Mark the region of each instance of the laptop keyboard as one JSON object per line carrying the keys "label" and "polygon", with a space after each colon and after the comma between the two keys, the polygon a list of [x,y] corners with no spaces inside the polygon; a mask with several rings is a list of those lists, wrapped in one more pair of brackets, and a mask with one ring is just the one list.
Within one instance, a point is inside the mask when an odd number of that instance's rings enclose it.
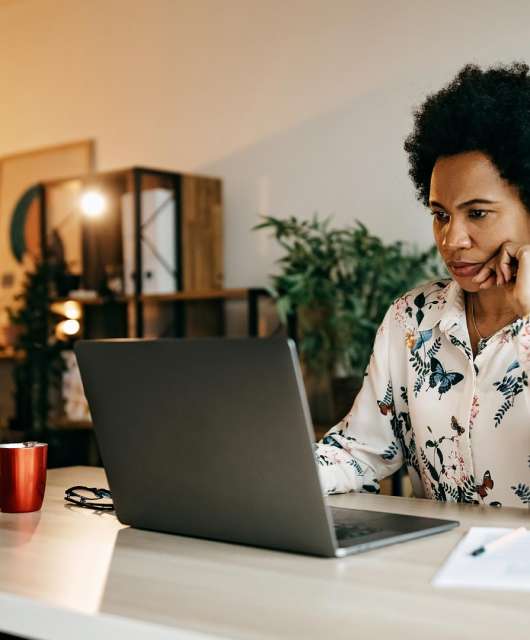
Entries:
{"label": "laptop keyboard", "polygon": [[334,527],[336,537],[338,541],[346,540],[351,540],[353,541],[357,538],[363,537],[380,531],[380,529],[361,524],[353,525],[335,524]]}

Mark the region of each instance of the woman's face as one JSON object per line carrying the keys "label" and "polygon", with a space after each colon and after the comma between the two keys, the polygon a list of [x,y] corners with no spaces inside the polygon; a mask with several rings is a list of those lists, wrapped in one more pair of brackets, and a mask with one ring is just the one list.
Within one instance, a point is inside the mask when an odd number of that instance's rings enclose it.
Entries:
{"label": "woman's face", "polygon": [[429,202],[433,217],[433,232],[438,249],[452,276],[464,290],[471,292],[479,290],[479,286],[471,281],[485,262],[495,255],[504,242],[511,241],[523,244],[530,244],[530,215],[520,199],[517,188],[502,179],[496,167],[487,155],[477,150],[438,158],[432,171]]}

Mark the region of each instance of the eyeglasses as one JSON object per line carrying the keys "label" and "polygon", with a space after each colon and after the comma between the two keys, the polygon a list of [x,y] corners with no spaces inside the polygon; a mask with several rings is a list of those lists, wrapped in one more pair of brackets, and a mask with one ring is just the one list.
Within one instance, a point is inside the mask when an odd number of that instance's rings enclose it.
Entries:
{"label": "eyeglasses", "polygon": [[97,510],[113,510],[114,506],[112,501],[108,502],[104,502],[103,500],[112,498],[110,491],[106,489],[91,488],[83,486],[75,486],[65,490],[65,500],[77,506]]}

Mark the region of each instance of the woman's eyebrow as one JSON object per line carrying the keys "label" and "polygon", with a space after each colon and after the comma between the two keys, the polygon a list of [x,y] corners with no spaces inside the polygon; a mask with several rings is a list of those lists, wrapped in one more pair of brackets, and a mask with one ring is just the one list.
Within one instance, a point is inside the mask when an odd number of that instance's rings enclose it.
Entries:
{"label": "woman's eyebrow", "polygon": [[[498,204],[498,201],[493,201],[488,199],[480,198],[474,198],[461,203],[455,208],[461,209],[471,205],[478,204],[486,204],[493,205]],[[432,199],[429,203],[431,207],[435,206],[444,209],[445,207],[440,203]]]}

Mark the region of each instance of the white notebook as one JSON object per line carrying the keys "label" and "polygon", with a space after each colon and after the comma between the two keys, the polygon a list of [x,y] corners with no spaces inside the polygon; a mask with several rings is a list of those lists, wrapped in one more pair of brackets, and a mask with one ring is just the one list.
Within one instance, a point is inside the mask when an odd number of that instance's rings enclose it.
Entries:
{"label": "white notebook", "polygon": [[434,577],[432,584],[437,587],[448,587],[530,591],[530,531],[523,536],[514,540],[505,546],[475,557],[469,554],[476,548],[493,541],[512,530],[505,528],[495,528],[473,527],[453,551],[443,566]]}

